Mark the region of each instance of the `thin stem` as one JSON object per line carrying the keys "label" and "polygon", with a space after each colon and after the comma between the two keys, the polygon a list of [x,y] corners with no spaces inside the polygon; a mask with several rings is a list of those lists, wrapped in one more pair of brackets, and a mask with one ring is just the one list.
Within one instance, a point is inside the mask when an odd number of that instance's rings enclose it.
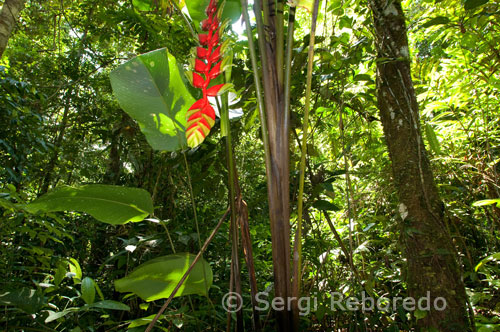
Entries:
{"label": "thin stem", "polygon": [[290,7],[289,14],[289,18],[287,36],[287,45],[285,65],[286,65],[285,71],[284,92],[284,99],[285,121],[284,127],[286,132],[290,132],[290,106],[291,72],[292,58],[294,39],[294,28],[296,7]]}
{"label": "thin stem", "polygon": [[202,256],[213,239],[215,235],[230,212],[230,208],[228,207],[225,213],[221,218],[216,226],[208,238],[190,266],[176,286],[165,303],[156,315],[148,326],[145,332],[150,332],[160,317],[167,308],[170,303],[184,282],[187,278],[189,274]]}
{"label": "thin stem", "polygon": [[[302,138],[302,144],[300,166],[299,188],[298,201],[298,216],[296,238],[296,251],[293,256],[293,278],[292,292],[293,296],[298,299],[301,285],[301,276],[300,274],[302,262],[302,227],[303,201],[304,185],[305,169],[307,149],[307,141],[309,121],[310,103],[313,65],[314,59],[314,50],[316,26],[319,6],[319,0],[315,0],[312,18],[312,22],[310,36],[310,41],[308,53],[308,70],[306,84],[306,90],[305,111],[303,123]],[[294,305],[294,329],[298,332],[299,313],[296,307]]]}
{"label": "thin stem", "polygon": [[171,1],[171,2],[178,13],[182,18],[189,29],[192,35],[195,40],[198,40],[198,37],[192,25],[179,7],[176,1]]}
{"label": "thin stem", "polygon": [[[228,181],[229,197],[231,212],[231,225],[230,229],[232,237],[232,264],[236,293],[241,296],[241,286],[240,265],[238,251],[238,244],[239,240],[238,235],[238,230],[235,201],[236,197],[236,187],[235,183],[236,179],[236,172],[235,168],[229,117],[228,96],[227,93],[222,97],[221,122],[226,129],[226,150],[228,173]],[[241,309],[236,312],[237,320],[236,331],[243,331],[243,313]],[[240,307],[239,302],[236,307]]]}
{"label": "thin stem", "polygon": [[284,7],[284,0],[277,0],[276,15],[276,55],[277,77],[279,86],[283,88],[284,66],[284,21],[283,17]]}
{"label": "thin stem", "polygon": [[262,87],[258,69],[257,57],[256,52],[248,11],[248,5],[247,0],[241,0],[243,17],[245,22],[246,30],[251,61],[257,100],[257,106],[259,110],[259,114],[261,123],[261,128],[263,143],[265,152],[265,156],[266,170],[267,176],[269,179],[269,169],[271,162],[268,138],[268,131],[267,127],[266,114],[264,106],[264,101]]}
{"label": "thin stem", "polygon": [[165,230],[170,244],[173,252],[175,255],[176,251],[173,242],[167,227],[166,226],[163,220],[159,220],[160,224],[162,225]]}

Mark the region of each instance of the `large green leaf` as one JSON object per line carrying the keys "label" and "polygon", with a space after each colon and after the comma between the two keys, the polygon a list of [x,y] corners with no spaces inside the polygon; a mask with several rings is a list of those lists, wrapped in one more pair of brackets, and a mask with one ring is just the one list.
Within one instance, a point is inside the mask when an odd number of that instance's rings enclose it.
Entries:
{"label": "large green leaf", "polygon": [[[207,18],[205,10],[211,0],[190,0],[185,2],[189,13],[189,14],[197,28],[199,28],[199,23]],[[240,18],[242,12],[241,7],[241,0],[226,0],[222,16],[222,20],[229,18],[233,24]]]}
{"label": "large green leaf", "polygon": [[187,146],[185,137],[186,121],[185,117],[187,110],[195,101],[186,86],[187,82],[182,69],[177,63],[174,57],[165,49],[160,49],[136,57],[123,64],[110,73],[110,77],[113,91],[122,109],[137,121],[149,144],[156,150],[174,151]]}
{"label": "large green leaf", "polygon": [[149,193],[143,189],[106,185],[84,185],[79,187],[70,187],[68,186],[60,187],[42,196],[26,206],[26,210],[32,213],[60,211],[75,211],[84,212],[89,214],[101,222],[112,224],[124,224],[128,222],[136,222],[141,221],[146,217],[153,212],[153,205],[151,197]]}
{"label": "large green leaf", "polygon": [[81,296],[84,301],[89,305],[94,303],[96,290],[94,285],[94,281],[90,278],[86,277],[82,280],[81,285]]}
{"label": "large green leaf", "polygon": [[[120,292],[131,292],[137,295],[146,301],[152,301],[163,298],[168,298],[191,264],[194,260],[195,256],[188,253],[177,254],[159,257],[142,264],[126,277],[115,281],[115,289]],[[195,266],[175,296],[176,297],[184,295],[194,294],[207,295],[208,288],[212,285],[213,277],[212,271],[209,265],[204,259],[200,259]]]}

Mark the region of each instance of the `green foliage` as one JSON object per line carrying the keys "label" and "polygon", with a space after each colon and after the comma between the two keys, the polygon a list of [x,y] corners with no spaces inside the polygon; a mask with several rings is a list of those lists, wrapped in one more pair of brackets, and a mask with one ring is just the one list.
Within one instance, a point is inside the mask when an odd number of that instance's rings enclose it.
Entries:
{"label": "green foliage", "polygon": [[[115,281],[115,287],[118,292],[131,292],[137,295],[146,301],[152,301],[164,298],[168,298],[194,260],[195,256],[188,253],[180,253],[156,258],[146,262],[141,265],[124,278]],[[186,280],[178,290],[174,297],[193,294],[208,295],[208,289],[212,285],[213,277],[212,271],[208,263],[202,257],[196,264],[193,269],[189,274]]]}
{"label": "green foliage", "polygon": [[[210,2],[210,0],[193,0],[189,1],[186,1],[186,6],[193,21],[195,27],[200,28],[200,22],[204,20],[207,16],[205,10]],[[237,0],[226,0],[225,3],[224,8],[221,19],[223,21],[226,19],[230,19],[233,24],[240,18],[241,14],[241,1]]]}
{"label": "green foliage", "polygon": [[[185,85],[182,67],[187,67],[191,49],[196,43],[182,18],[162,1],[133,1],[87,0],[28,2],[1,61],[0,80],[0,250],[0,283],[1,327],[9,331],[50,329],[59,331],[144,330],[164,301],[145,302],[140,297],[117,292],[111,280],[135,276],[143,263],[178,252],[197,252],[199,239],[205,239],[227,207],[225,152],[216,129],[198,149],[185,153],[192,181],[188,183],[183,154],[175,152],[183,147],[183,113],[196,97]],[[363,1],[322,1],[314,67],[311,124],[306,171],[304,227],[304,294],[324,294],[339,290],[353,296],[367,290],[375,296],[407,297],[407,267],[390,162],[377,109],[375,69],[377,59],[370,10]],[[403,4],[408,23],[411,67],[422,118],[421,125],[449,227],[464,271],[464,279],[476,317],[478,331],[494,331],[500,324],[498,317],[499,188],[500,126],[498,114],[500,89],[498,46],[500,42],[498,3],[484,0],[407,1]],[[271,249],[263,150],[246,39],[235,35],[233,77],[243,117],[230,123],[242,193],[248,207],[259,291],[273,293]],[[156,326],[161,330],[226,330],[226,315],[220,304],[230,285],[230,248],[227,227],[222,227],[205,254],[207,278],[211,279],[210,302],[202,296],[180,296],[174,299]],[[95,204],[83,200],[63,208],[60,199],[50,203],[75,213],[44,212],[48,205],[33,214],[28,204],[57,193],[60,186],[80,187],[89,182],[139,188],[152,195],[138,206],[134,193],[119,212],[131,211],[120,220],[142,219],[153,212],[157,220],[114,225],[94,221],[87,209]],[[302,317],[302,330],[346,330],[409,331],[426,312],[407,313],[403,311],[354,313],[330,310],[328,296],[319,300],[318,310]],[[306,64],[310,15],[305,10],[298,10],[292,64],[291,169],[292,235],[295,231],[295,211]],[[323,215],[328,212],[344,246],[352,253],[357,277]],[[185,1],[197,29],[207,1]],[[245,327],[251,326],[246,270],[242,273]],[[239,0],[226,2],[229,17],[239,17]],[[200,230],[196,232],[189,185],[193,187]],[[207,294],[201,273],[192,294]],[[273,315],[266,311],[261,315],[270,331],[275,329]],[[191,259],[184,258],[173,275],[178,279]],[[137,73],[126,72],[125,65],[136,63]],[[110,213],[110,208],[95,209],[96,216]],[[165,297],[175,281],[165,282]],[[152,95],[144,92],[147,86],[158,92]],[[169,101],[171,86],[177,99]],[[82,203],[85,209],[73,208]]]}
{"label": "green foliage", "polygon": [[186,146],[185,132],[186,128],[186,113],[189,107],[193,104],[194,100],[187,88],[182,69],[171,54],[165,49],[161,49],[137,57],[118,67],[110,75],[114,93],[123,109],[134,119],[138,122],[149,143],[155,150],[174,151]]}
{"label": "green foliage", "polygon": [[107,223],[115,225],[141,221],[149,215],[153,213],[153,204],[149,193],[141,189],[106,185],[85,185],[77,187],[61,187],[37,199],[26,206],[26,210],[32,213],[62,211],[75,211],[86,212],[98,220]]}

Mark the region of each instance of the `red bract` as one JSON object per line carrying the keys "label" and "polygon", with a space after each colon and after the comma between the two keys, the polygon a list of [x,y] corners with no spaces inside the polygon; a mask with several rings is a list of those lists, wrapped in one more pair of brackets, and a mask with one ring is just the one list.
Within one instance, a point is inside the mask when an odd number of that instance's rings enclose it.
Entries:
{"label": "red bract", "polygon": [[226,25],[221,25],[220,18],[222,8],[217,8],[218,0],[211,0],[206,10],[207,18],[201,24],[202,30],[208,32],[205,34],[198,34],[200,46],[196,48],[196,58],[193,62],[194,72],[189,74],[190,80],[194,87],[202,90],[203,96],[200,100],[196,101],[189,109],[186,115],[187,121],[187,129],[186,134],[188,146],[195,147],[202,143],[205,138],[209,133],[215,122],[215,111],[208,101],[208,97],[213,97],[221,95],[233,85],[229,84],[219,84],[210,86],[211,81],[217,78],[224,70],[228,63],[227,59],[222,59],[224,51],[227,47],[227,43],[220,44],[220,39],[223,31]]}

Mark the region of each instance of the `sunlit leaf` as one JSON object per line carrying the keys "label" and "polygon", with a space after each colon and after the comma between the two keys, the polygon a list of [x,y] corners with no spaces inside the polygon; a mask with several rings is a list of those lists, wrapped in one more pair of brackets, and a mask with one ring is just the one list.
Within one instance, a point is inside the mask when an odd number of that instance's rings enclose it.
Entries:
{"label": "sunlit leaf", "polygon": [[149,144],[156,150],[174,151],[186,147],[185,131],[186,127],[186,111],[195,101],[188,89],[186,80],[182,69],[177,63],[174,57],[165,49],[160,49],[134,58],[115,69],[110,75],[113,91],[120,105],[133,119],[137,121]]}
{"label": "sunlit leaf", "polygon": [[485,199],[487,200],[483,200],[477,201],[472,204],[474,207],[478,207],[490,205],[496,204],[498,208],[499,206],[500,208],[500,199]]}
{"label": "sunlit leaf", "polygon": [[[152,301],[163,298],[168,298],[191,264],[194,260],[195,256],[188,253],[177,254],[160,257],[151,260],[141,265],[126,277],[115,281],[115,289],[120,292],[131,292],[137,295],[145,301]],[[213,277],[212,271],[209,265],[204,259],[200,259],[195,266],[175,296],[176,297],[184,295],[195,294],[206,295],[212,283]]]}
{"label": "sunlit leaf", "polygon": [[427,124],[425,126],[426,135],[430,146],[434,153],[438,155],[442,153],[441,152],[440,144],[434,131],[434,130],[431,125]]}
{"label": "sunlit leaf", "polygon": [[[207,18],[205,10],[211,0],[190,0],[186,2],[186,6],[188,10],[190,16],[194,22],[197,28],[199,28],[199,23]],[[223,21],[227,18],[229,18],[233,24],[240,18],[242,12],[241,9],[241,0],[226,0],[221,20]]]}
{"label": "sunlit leaf", "polygon": [[153,205],[150,194],[146,191],[142,189],[107,185],[99,185],[85,185],[78,187],[72,187],[66,186],[60,187],[42,196],[26,206],[26,210],[32,213],[62,211],[75,211],[84,212],[89,214],[101,222],[112,224],[124,224],[128,222],[136,222],[141,221],[146,217],[153,212]]}

